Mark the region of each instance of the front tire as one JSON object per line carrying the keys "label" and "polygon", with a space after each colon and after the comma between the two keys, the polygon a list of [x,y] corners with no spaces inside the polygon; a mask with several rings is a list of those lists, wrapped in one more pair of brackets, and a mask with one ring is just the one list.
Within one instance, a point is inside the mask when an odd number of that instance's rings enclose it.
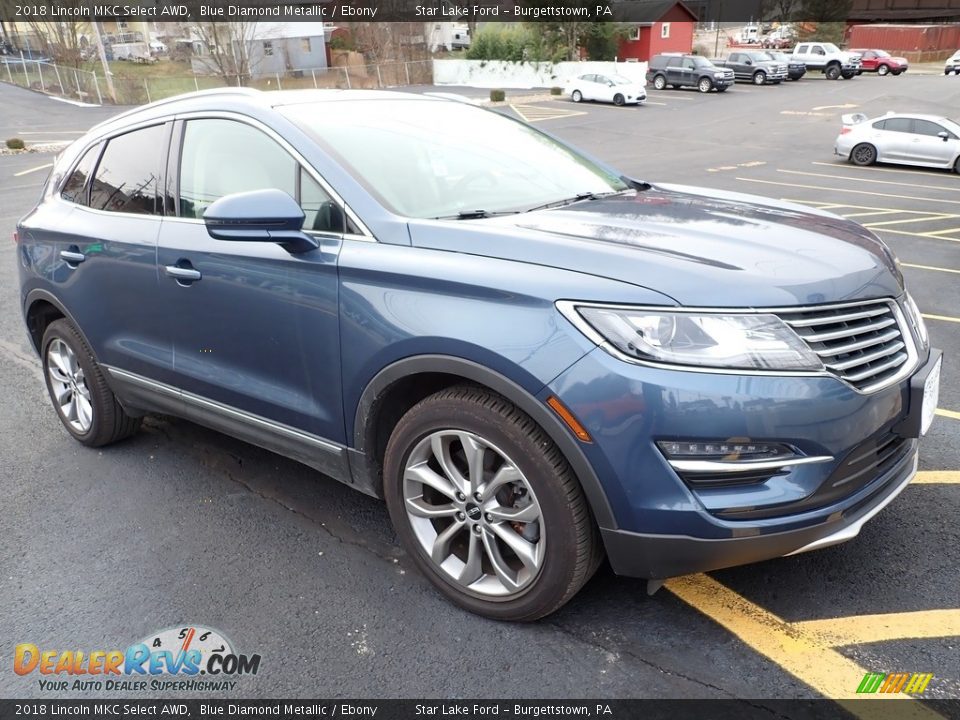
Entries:
{"label": "front tire", "polygon": [[761,86],[765,84],[767,79],[766,73],[763,71],[757,71],[753,76],[752,80],[755,85]]}
{"label": "front tire", "polygon": [[874,164],[877,158],[877,151],[875,147],[868,143],[862,143],[855,146],[852,150],[849,158],[852,163],[859,166],[868,166]]}
{"label": "front tire", "polygon": [[878,66],[877,71],[878,75],[885,76],[890,73],[890,68],[887,64],[882,64]]}
{"label": "front tire", "polygon": [[533,420],[501,396],[474,386],[458,386],[440,391],[417,404],[400,420],[389,439],[384,464],[384,495],[400,542],[426,577],[450,600],[470,611],[496,620],[532,621],[554,612],[568,601],[592,575],[601,559],[601,544],[583,492],[576,477],[558,448]]}
{"label": "front tire", "polygon": [[69,433],[82,444],[92,447],[107,445],[133,435],[140,426],[140,418],[132,418],[127,415],[108,386],[101,369],[83,338],[74,326],[64,318],[50,323],[45,332],[40,346],[43,368],[48,393],[62,423]]}
{"label": "front tire", "polygon": [[955,161],[953,167],[954,171],[959,174],[960,174],[960,157],[958,157]]}
{"label": "front tire", "polygon": [[625,99],[623,95],[618,93],[613,97],[613,103],[617,106],[623,106],[625,103]]}
{"label": "front tire", "polygon": [[574,90],[571,95],[571,98],[574,103],[580,103],[582,100],[582,93],[578,90]]}
{"label": "front tire", "polygon": [[827,79],[832,80],[837,80],[841,75],[841,68],[837,65],[831,65],[826,68],[825,73]]}
{"label": "front tire", "polygon": [[704,77],[699,80],[698,84],[698,88],[699,92],[704,93],[709,93],[713,87],[713,83],[708,77]]}
{"label": "front tire", "polygon": [[654,79],[653,84],[654,88],[658,90],[663,90],[666,86],[666,78],[662,75],[656,75]]}

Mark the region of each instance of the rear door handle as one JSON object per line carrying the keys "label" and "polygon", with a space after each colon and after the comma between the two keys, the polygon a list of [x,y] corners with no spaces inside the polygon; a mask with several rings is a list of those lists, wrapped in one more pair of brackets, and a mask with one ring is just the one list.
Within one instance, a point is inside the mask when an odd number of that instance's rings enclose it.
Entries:
{"label": "rear door handle", "polygon": [[187,267],[182,267],[174,265],[165,266],[165,273],[169,276],[181,281],[191,282],[200,280],[202,277],[201,272],[195,269]]}
{"label": "rear door handle", "polygon": [[68,263],[75,265],[81,263],[85,260],[85,255],[79,251],[67,250],[62,250],[60,253],[60,258]]}

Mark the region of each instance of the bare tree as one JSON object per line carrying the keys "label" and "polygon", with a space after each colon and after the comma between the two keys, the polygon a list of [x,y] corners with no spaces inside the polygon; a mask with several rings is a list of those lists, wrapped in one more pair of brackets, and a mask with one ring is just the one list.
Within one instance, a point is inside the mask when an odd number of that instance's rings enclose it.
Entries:
{"label": "bare tree", "polygon": [[197,38],[205,45],[209,55],[204,56],[203,60],[209,69],[229,84],[247,80],[256,70],[255,61],[252,57],[251,48],[253,42],[265,40],[257,34],[257,22],[231,22],[201,22],[194,25],[193,30]]}

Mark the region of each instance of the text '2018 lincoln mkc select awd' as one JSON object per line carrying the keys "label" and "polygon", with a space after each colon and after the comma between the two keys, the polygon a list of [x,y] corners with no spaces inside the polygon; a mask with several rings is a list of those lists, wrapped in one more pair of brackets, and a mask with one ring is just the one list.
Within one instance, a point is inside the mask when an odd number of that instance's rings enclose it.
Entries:
{"label": "text '2018 lincoln mkc select awd'", "polygon": [[420,569],[448,597],[471,611],[499,619],[535,620],[572,598],[606,556],[616,572],[655,580],[782,556],[847,541],[906,486],[917,469],[918,440],[934,418],[941,363],[891,252],[868,229],[826,212],[745,195],[635,181],[519,121],[454,100],[389,92],[345,91],[256,92],[237,89],[192,94],[135,109],[92,129],[59,157],[38,204],[17,225],[22,308],[32,343],[42,359],[48,392],[67,431],[86,446],[102,446],[134,434],[144,413],[181,416],[298,460],[387,503],[399,539]]}

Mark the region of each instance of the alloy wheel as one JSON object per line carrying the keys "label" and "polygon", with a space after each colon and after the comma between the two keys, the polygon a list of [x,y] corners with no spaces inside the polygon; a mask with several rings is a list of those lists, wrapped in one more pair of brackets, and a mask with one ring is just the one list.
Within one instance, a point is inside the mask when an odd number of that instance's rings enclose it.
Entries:
{"label": "alloy wheel", "polygon": [[90,430],[93,420],[93,407],[90,394],[83,371],[74,352],[63,340],[56,338],[49,345],[47,351],[47,364],[53,392],[57,407],[68,424],[79,433],[84,434]]}
{"label": "alloy wheel", "polygon": [[433,432],[418,443],[407,458],[403,474],[403,501],[410,526],[425,555],[445,577],[463,590],[487,600],[507,600],[521,593],[536,580],[545,559],[546,539],[540,505],[531,486],[518,466],[501,450],[477,434],[452,429]]}

